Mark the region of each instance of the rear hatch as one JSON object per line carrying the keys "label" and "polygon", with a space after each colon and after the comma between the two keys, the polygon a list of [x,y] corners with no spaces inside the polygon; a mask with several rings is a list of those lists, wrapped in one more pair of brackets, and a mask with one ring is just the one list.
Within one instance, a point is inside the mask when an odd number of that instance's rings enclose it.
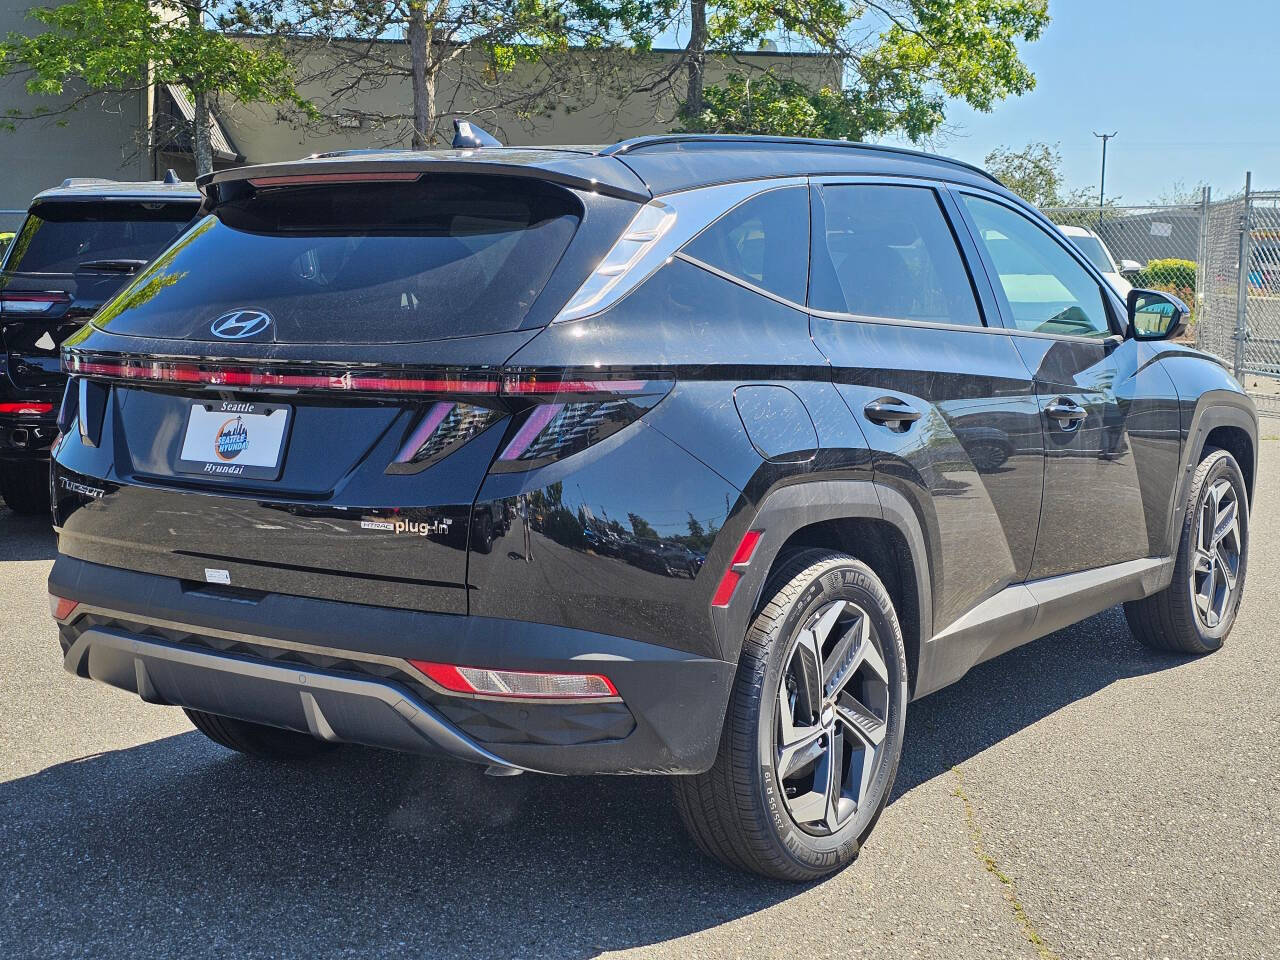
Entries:
{"label": "rear hatch", "polygon": [[62,380],[58,347],[150,260],[172,242],[193,217],[199,205],[195,201],[179,202],[68,199],[39,201],[32,208],[6,254],[0,278],[0,340],[5,348],[7,373],[20,392],[60,392]]}
{"label": "rear hatch", "polygon": [[415,174],[317,183],[242,182],[224,190],[221,202],[139,275],[67,346],[64,362],[90,385],[78,402],[106,413],[89,425],[92,443],[64,444],[56,459],[70,472],[108,480],[108,500],[94,509],[60,510],[63,551],[93,561],[244,588],[462,613],[466,611],[466,552],[473,500],[511,424],[510,410],[499,393],[501,364],[537,332],[544,294],[561,303],[586,275],[635,207],[596,217],[604,233],[584,229],[584,198],[573,190],[528,177]]}

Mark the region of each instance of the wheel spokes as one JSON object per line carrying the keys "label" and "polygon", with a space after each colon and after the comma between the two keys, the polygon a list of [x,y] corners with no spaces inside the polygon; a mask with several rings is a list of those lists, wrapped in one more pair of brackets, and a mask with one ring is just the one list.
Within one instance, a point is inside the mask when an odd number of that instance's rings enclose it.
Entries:
{"label": "wheel spokes", "polygon": [[865,803],[887,732],[886,721],[878,715],[888,708],[888,671],[865,611],[840,599],[822,608],[797,635],[778,692],[779,718],[775,751],[775,771],[789,812],[796,823],[819,832],[835,832]]}

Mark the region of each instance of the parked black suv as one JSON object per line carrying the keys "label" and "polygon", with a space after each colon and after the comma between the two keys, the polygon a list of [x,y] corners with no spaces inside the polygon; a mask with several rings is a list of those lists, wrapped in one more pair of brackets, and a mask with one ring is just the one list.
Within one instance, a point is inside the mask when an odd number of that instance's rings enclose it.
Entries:
{"label": "parked black suv", "polygon": [[49,447],[56,433],[55,419],[65,380],[59,361],[59,345],[76,330],[139,269],[174,240],[193,219],[202,198],[193,183],[182,183],[171,173],[165,181],[133,183],[96,179],[72,179],[35,197],[24,222],[0,262],[0,343],[4,344],[0,377],[0,496],[16,513],[39,514],[49,510]]}
{"label": "parked black suv", "polygon": [[658,136],[598,149],[498,149],[347,156],[218,172],[202,181],[204,216],[63,347],[70,382],[53,466],[60,551],[49,582],[67,670],[185,710],[213,740],[237,750],[296,759],[343,741],[450,754],[510,773],[669,773],[689,832],[705,851],[735,866],[791,880],[818,877],[851,861],[887,800],[902,749],[907,703],[958,679],[974,664],[1122,601],[1136,636],[1158,649],[1207,654],[1227,638],[1243,591],[1257,431],[1254,407],[1219,361],[1171,341],[1184,327],[1186,307],[1161,293],[1136,290],[1125,304],[1048,221],[981,171],[933,156],[840,142]]}

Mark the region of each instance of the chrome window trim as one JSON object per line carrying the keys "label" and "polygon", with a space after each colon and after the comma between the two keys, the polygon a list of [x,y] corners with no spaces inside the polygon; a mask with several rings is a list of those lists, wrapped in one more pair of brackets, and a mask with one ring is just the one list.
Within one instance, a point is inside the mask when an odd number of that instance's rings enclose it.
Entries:
{"label": "chrome window trim", "polygon": [[664,195],[644,204],[596,268],[561,309],[552,322],[558,323],[584,319],[609,309],[643,283],[705,229],[744,202],[760,194],[785,187],[808,185],[807,177],[784,177],[720,184]]}

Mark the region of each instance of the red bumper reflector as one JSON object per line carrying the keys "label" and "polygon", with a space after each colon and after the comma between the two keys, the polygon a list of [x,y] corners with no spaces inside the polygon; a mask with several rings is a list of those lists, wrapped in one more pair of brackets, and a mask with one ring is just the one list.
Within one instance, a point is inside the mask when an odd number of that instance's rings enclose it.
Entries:
{"label": "red bumper reflector", "polygon": [[51,594],[49,598],[51,612],[54,619],[60,622],[65,622],[72,614],[78,606],[78,601],[71,600],[67,598],[58,597]]}
{"label": "red bumper reflector", "polygon": [[0,402],[0,414],[24,414],[31,415],[48,414],[53,412],[53,404],[42,402]]}
{"label": "red bumper reflector", "polygon": [[572,699],[614,697],[618,696],[616,689],[608,678],[602,675],[529,672],[470,667],[416,660],[409,660],[410,664],[445,689],[452,692],[513,699]]}
{"label": "red bumper reflector", "polygon": [[735,567],[749,565],[762,536],[762,531],[750,530],[743,535],[733,555],[729,566],[720,580],[712,600],[712,607],[727,607],[735,589],[742,575]]}

